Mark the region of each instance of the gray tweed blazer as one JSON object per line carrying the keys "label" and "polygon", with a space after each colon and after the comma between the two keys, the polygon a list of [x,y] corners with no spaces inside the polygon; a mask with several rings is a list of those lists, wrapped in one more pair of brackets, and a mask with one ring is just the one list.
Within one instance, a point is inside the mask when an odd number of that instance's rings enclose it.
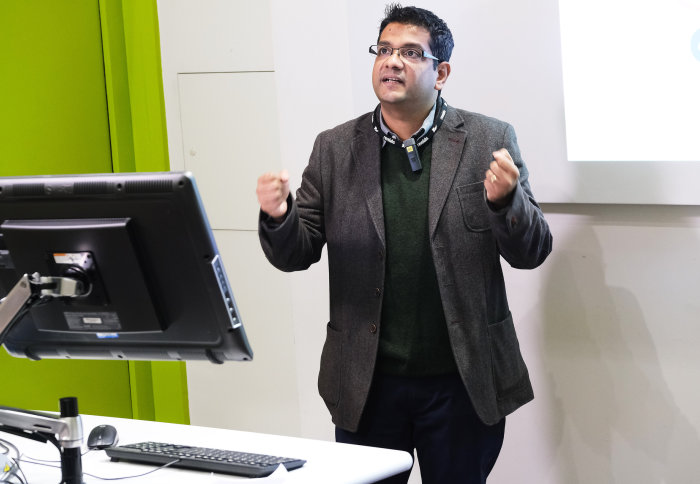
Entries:
{"label": "gray tweed blazer", "polygon": [[[491,425],[533,398],[533,391],[521,353],[507,300],[500,259],[504,258],[512,267],[527,269],[540,265],[551,251],[552,239],[548,225],[529,188],[528,172],[522,160],[512,125],[492,118],[449,107],[443,124],[433,138],[429,203],[429,237],[453,353],[463,382],[479,417]],[[378,348],[385,269],[385,241],[380,169],[381,138],[373,131],[370,112],[318,135],[295,200],[290,195],[287,219],[278,225],[269,222],[265,214],[260,214],[259,235],[264,254],[273,265],[283,271],[304,270],[321,257],[322,247],[327,243],[330,292],[330,313],[318,380],[319,391],[337,426],[353,432],[357,429],[373,377]],[[494,150],[506,147],[521,172],[510,206],[495,211],[485,200],[483,181]]]}

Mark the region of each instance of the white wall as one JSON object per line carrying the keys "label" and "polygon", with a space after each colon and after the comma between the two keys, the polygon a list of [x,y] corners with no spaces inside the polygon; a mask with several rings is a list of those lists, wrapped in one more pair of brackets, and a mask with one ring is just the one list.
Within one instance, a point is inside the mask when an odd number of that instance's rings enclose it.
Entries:
{"label": "white wall", "polygon": [[[321,1],[159,0],[159,11],[171,168],[192,170],[197,178],[255,354],[251,364],[188,364],[191,423],[332,440],[331,421],[316,390],[318,364],[328,313],[326,260],[303,273],[283,274],[270,267],[257,244],[255,182],[257,174],[287,166],[296,187],[317,133],[374,107],[370,83],[371,58],[356,60],[350,53],[374,42],[384,2]],[[693,206],[545,204],[555,242],[554,252],[544,265],[534,272],[505,269],[510,299],[523,351],[535,388],[536,400],[508,417],[505,446],[489,483],[657,483],[694,482],[700,450],[700,391],[695,384],[700,363],[700,310],[696,293],[700,285],[700,208]],[[533,144],[539,125],[562,130],[563,114],[554,108],[514,120],[504,115],[509,104],[531,101],[537,82],[552,87],[551,74],[533,69],[524,84],[499,78],[484,94],[469,77],[484,75],[477,61],[489,58],[490,43],[461,37],[457,45],[471,55],[469,64],[453,61],[453,74],[444,96],[453,104],[506,118],[516,126],[526,163],[529,159],[535,196],[550,157]],[[485,21],[499,36],[493,2],[482,0],[466,3],[471,22]],[[565,190],[590,193],[596,180],[581,177]],[[450,23],[456,2],[436,2],[432,7]],[[502,10],[505,25],[516,25],[525,8]],[[543,62],[537,49],[531,63],[527,57],[519,60],[521,68]],[[541,18],[552,22],[551,9],[543,9]]]}
{"label": "white wall", "polygon": [[507,284],[520,338],[533,381],[537,399],[508,418],[506,443],[492,482],[499,483],[697,483],[697,457],[700,453],[700,392],[697,388],[700,304],[696,295],[700,282],[700,207],[593,205],[549,205],[544,207],[555,237],[555,250],[542,268],[534,272],[507,270]]}

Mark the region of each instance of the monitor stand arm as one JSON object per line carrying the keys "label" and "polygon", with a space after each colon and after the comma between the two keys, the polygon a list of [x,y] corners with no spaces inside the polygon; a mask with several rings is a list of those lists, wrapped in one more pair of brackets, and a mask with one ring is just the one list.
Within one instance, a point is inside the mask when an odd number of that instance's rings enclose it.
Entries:
{"label": "monitor stand arm", "polygon": [[78,413],[77,399],[73,397],[60,398],[60,416],[7,407],[0,407],[0,431],[43,442],[51,441],[58,449],[61,455],[61,465],[62,479],[60,484],[83,484],[82,475],[81,447],[83,435],[82,422]]}
{"label": "monitor stand arm", "polygon": [[41,276],[37,273],[30,275],[24,274],[6,297],[0,300],[0,345],[15,324],[19,321],[26,310],[39,302],[48,298],[61,297],[77,297],[87,293],[84,283],[77,279],[65,277]]}

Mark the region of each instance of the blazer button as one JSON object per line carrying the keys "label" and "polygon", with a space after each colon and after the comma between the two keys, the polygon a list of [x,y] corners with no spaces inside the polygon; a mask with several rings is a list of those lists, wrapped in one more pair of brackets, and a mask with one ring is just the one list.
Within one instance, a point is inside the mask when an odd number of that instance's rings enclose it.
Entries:
{"label": "blazer button", "polygon": [[381,297],[381,290],[380,288],[376,288],[375,291],[375,296],[379,297],[380,295]]}
{"label": "blazer button", "polygon": [[375,334],[377,331],[377,325],[375,323],[371,323],[369,328],[370,332],[370,333]]}

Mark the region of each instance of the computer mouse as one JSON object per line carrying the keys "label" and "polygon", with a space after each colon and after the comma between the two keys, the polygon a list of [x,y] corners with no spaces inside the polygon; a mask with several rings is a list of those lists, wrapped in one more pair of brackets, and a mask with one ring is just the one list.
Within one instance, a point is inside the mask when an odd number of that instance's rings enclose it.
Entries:
{"label": "computer mouse", "polygon": [[95,450],[99,450],[114,446],[118,443],[118,436],[116,428],[110,425],[98,425],[91,430],[87,440],[87,448]]}

